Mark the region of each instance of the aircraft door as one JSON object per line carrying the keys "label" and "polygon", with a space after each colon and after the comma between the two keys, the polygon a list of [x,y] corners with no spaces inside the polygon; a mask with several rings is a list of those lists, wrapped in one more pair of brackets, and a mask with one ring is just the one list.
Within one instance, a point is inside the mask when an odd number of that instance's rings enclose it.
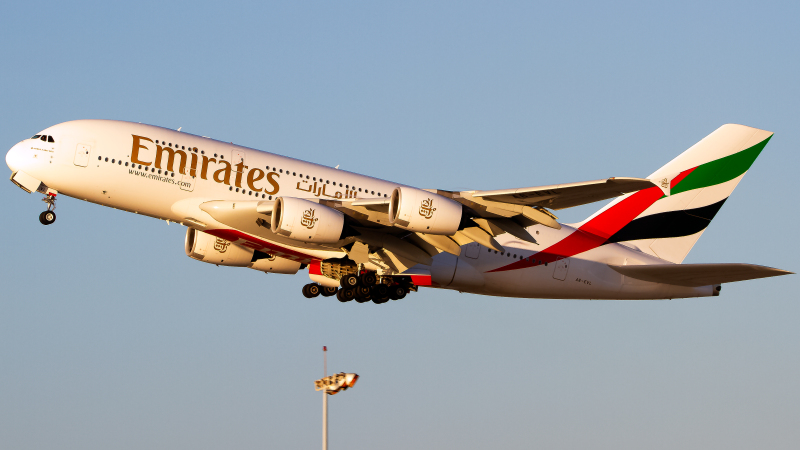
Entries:
{"label": "aircraft door", "polygon": [[76,147],[75,157],[74,158],[74,163],[76,166],[85,167],[87,166],[90,158],[91,146],[92,145],[79,143]]}
{"label": "aircraft door", "polygon": [[565,280],[568,272],[569,266],[569,258],[563,258],[556,261],[553,276],[554,279]]}

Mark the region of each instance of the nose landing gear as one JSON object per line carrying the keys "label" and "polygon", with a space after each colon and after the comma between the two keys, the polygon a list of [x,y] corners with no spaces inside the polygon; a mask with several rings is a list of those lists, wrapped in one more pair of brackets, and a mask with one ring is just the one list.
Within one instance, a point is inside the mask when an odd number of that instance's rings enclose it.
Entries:
{"label": "nose landing gear", "polygon": [[48,205],[47,210],[41,213],[39,217],[40,222],[44,225],[48,225],[53,223],[56,219],[56,215],[54,210],[56,206],[56,194],[54,193],[48,192],[42,200]]}

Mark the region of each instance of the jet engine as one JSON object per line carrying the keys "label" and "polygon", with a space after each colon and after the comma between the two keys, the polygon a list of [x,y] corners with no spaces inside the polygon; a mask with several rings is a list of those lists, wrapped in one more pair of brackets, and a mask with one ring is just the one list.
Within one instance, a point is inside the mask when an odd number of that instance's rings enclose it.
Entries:
{"label": "jet engine", "polygon": [[397,187],[392,193],[389,206],[389,221],[394,226],[411,231],[429,234],[446,235],[451,235],[458,231],[462,219],[463,211],[462,204],[443,196],[418,189],[407,187]]}
{"label": "jet engine", "polygon": [[219,265],[242,267],[246,267],[250,265],[253,258],[254,250],[234,244],[230,241],[216,237],[201,231],[188,227],[185,242],[185,253],[191,258],[204,262]]}
{"label": "jet engine", "polygon": [[300,241],[318,243],[333,243],[340,240],[344,229],[344,213],[317,203],[302,199],[290,197],[278,197],[271,215],[271,232]]}

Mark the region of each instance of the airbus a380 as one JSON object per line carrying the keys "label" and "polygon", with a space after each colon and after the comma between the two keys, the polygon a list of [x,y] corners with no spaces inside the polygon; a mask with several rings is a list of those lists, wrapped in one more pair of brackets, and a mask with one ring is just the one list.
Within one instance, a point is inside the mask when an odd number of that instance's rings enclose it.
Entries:
{"label": "airbus a380", "polygon": [[[39,217],[45,226],[54,223],[56,196],[67,196],[187,226],[184,251],[191,258],[211,264],[248,268],[269,273],[293,274],[306,269],[311,280],[302,290],[305,297],[335,296],[341,301],[384,303],[401,298],[423,286],[494,296],[572,299],[665,299],[719,295],[723,283],[787,274],[792,272],[748,264],[680,264],[770,139],[773,133],[740,125],[724,125],[646,178],[612,178],[576,183],[486,191],[451,191],[422,189],[160,127],[129,122],[105,120],[80,120],[57,124],[15,145],[6,155],[12,182],[27,192],[41,192],[48,207]],[[615,199],[581,223],[561,225],[552,211],[609,199]]]}

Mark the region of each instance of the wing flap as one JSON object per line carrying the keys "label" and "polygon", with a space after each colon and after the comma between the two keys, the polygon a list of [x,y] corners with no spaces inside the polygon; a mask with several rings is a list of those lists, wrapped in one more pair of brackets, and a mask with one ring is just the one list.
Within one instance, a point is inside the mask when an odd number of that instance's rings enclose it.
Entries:
{"label": "wing flap", "polygon": [[610,268],[623,275],[645,281],[691,287],[696,287],[791,274],[794,274],[788,271],[759,265],[734,263],[719,263],[715,264],[669,264],[647,265],[609,265]]}
{"label": "wing flap", "polygon": [[535,206],[558,210],[617,197],[627,193],[649,188],[656,185],[650,180],[638,178],[612,177],[612,178],[582,182],[543,186],[512,189],[485,191],[467,192],[463,193],[475,198],[516,205]]}

